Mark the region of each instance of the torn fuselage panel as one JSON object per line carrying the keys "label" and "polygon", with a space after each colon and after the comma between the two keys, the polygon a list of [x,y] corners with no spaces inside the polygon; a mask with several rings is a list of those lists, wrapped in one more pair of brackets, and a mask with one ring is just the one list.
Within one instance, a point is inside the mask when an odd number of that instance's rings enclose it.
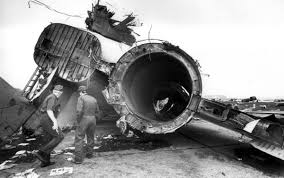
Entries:
{"label": "torn fuselage panel", "polygon": [[91,32],[67,25],[58,23],[54,23],[47,26],[41,34],[35,47],[34,55],[34,59],[37,65],[42,69],[48,72],[52,70],[57,67],[57,76],[68,81],[75,82],[80,82],[85,80],[91,76],[95,69],[99,70],[109,75],[111,70],[114,65],[105,61],[101,59],[101,44],[98,38],[93,34]]}

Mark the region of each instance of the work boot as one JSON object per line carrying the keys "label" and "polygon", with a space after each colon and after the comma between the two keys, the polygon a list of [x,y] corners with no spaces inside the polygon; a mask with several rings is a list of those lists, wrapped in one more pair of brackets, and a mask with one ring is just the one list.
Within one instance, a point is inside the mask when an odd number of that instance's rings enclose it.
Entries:
{"label": "work boot", "polygon": [[41,162],[40,167],[46,167],[52,165],[56,164],[55,163],[55,162],[48,161],[50,162]]}
{"label": "work boot", "polygon": [[49,162],[49,160],[47,158],[45,153],[39,150],[39,151],[35,153],[35,156],[42,162]]}
{"label": "work boot", "polygon": [[45,153],[45,157],[47,161],[48,162],[42,162],[40,166],[43,167],[45,167],[55,164],[55,162],[51,162],[50,159],[50,153],[48,154]]}
{"label": "work boot", "polygon": [[83,161],[78,159],[75,157],[76,158],[72,158],[71,162],[75,164],[82,164]]}
{"label": "work boot", "polygon": [[41,161],[40,167],[45,167],[55,164],[55,162],[51,162],[50,159],[50,154],[45,153],[41,151],[37,151],[39,152],[35,153],[36,157]]}
{"label": "work boot", "polygon": [[86,155],[86,159],[87,158],[89,159],[93,157],[93,153],[87,153]]}
{"label": "work boot", "polygon": [[45,153],[46,160],[50,161],[50,153],[48,154]]}

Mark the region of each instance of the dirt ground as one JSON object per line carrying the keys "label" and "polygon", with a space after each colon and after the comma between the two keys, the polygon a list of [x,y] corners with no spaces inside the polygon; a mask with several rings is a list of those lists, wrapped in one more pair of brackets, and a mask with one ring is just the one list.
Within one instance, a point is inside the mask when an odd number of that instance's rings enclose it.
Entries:
{"label": "dirt ground", "polygon": [[[173,134],[159,135],[142,138],[128,138],[119,135],[118,129],[111,123],[99,124],[96,133],[97,134],[96,153],[94,157],[90,159],[85,159],[82,165],[73,164],[66,159],[72,157],[65,152],[73,152],[65,148],[73,146],[74,138],[74,131],[65,133],[65,139],[55,150],[65,150],[64,153],[57,155],[52,158],[57,164],[44,168],[39,167],[40,162],[32,156],[28,159],[16,160],[16,165],[12,168],[0,171],[0,177],[12,177],[17,173],[33,168],[35,173],[42,177],[143,177],[215,177],[213,178],[232,177],[248,178],[255,177],[284,177],[284,162],[254,149],[247,144],[238,142],[240,135],[233,132],[216,126],[210,123],[200,120],[193,120],[190,124],[180,129]],[[57,176],[49,176],[52,168],[73,167],[73,173],[67,173]],[[37,148],[28,147],[31,150]]]}

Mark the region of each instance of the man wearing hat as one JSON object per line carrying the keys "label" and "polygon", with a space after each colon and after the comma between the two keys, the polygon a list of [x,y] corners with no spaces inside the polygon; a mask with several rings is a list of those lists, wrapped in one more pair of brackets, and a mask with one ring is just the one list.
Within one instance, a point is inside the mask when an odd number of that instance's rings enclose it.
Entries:
{"label": "man wearing hat", "polygon": [[77,113],[77,122],[78,124],[75,135],[75,156],[72,162],[78,164],[82,163],[84,158],[83,148],[85,135],[87,136],[86,155],[87,158],[91,158],[93,155],[94,138],[95,132],[96,122],[96,118],[99,117],[100,113],[99,107],[95,98],[87,94],[86,89],[87,91],[87,86],[79,86],[78,91],[80,96],[79,96],[76,109]]}
{"label": "man wearing hat", "polygon": [[61,85],[55,85],[51,94],[46,97],[42,104],[40,108],[41,115],[41,119],[40,124],[44,132],[45,136],[49,136],[50,138],[49,142],[41,146],[41,147],[37,153],[34,153],[41,162],[41,167],[45,167],[53,164],[55,163],[50,161],[50,154],[53,149],[62,141],[64,137],[62,132],[58,125],[57,119],[56,118],[58,114],[59,105],[58,103],[58,99],[61,95],[63,92],[63,86]]}

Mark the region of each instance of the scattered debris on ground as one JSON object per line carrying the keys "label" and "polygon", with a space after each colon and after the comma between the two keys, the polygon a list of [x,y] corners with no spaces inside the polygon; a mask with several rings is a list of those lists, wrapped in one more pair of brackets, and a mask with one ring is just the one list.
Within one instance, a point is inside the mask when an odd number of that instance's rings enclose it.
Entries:
{"label": "scattered debris on ground", "polygon": [[[34,153],[38,151],[39,147],[47,140],[42,136],[35,137],[31,137],[19,136],[18,135],[10,138],[8,144],[3,145],[0,149],[0,164],[1,162],[0,169],[7,169],[12,167],[20,163],[31,163],[37,160]],[[113,135],[107,134],[109,135],[103,135],[95,137],[95,144],[93,148],[96,152],[103,152],[123,150],[134,149],[146,151],[171,146],[168,142],[160,139],[156,139],[154,136],[150,137],[141,138],[137,137],[127,137],[123,135]],[[72,157],[75,150],[74,146],[70,145],[62,150],[56,150],[52,151],[51,156],[54,157],[58,155],[64,154]]]}
{"label": "scattered debris on ground", "polygon": [[38,178],[39,176],[35,171],[34,173],[34,168],[30,168],[32,169],[29,169],[23,172],[17,173],[12,177],[14,178]]}
{"label": "scattered debris on ground", "polygon": [[4,162],[0,164],[0,171],[3,170],[11,168],[15,166],[17,164],[12,164],[12,161],[11,160],[8,160],[4,161]]}

